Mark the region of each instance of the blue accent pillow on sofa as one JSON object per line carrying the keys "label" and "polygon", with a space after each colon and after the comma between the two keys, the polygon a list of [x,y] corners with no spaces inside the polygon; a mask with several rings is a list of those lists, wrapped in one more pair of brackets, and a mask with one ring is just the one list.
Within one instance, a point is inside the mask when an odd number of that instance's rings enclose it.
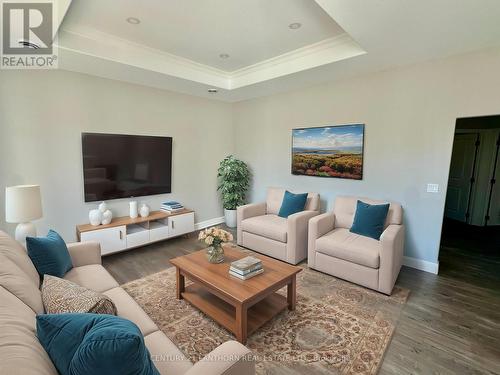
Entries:
{"label": "blue accent pillow on sofa", "polygon": [[26,242],[28,254],[39,274],[42,276],[46,274],[62,278],[73,266],[69,252],[65,242],[56,231],[50,230],[46,237],[27,237]]}
{"label": "blue accent pillow on sofa", "polygon": [[295,213],[303,211],[307,200],[308,193],[294,194],[286,190],[283,199],[282,204],[279,211],[278,216],[285,218]]}
{"label": "blue accent pillow on sofa", "polygon": [[353,224],[350,230],[350,232],[365,236],[379,240],[383,232],[385,222],[388,212],[390,204],[372,205],[366,203],[358,200],[355,214]]}
{"label": "blue accent pillow on sofa", "polygon": [[143,337],[138,327],[130,321],[116,316],[86,313],[76,314],[62,313],[64,314],[42,314],[37,316],[36,321],[37,335],[40,342],[49,355],[60,375],[87,375],[91,374],[122,375],[160,375],[151,360],[149,352],[145,346]]}

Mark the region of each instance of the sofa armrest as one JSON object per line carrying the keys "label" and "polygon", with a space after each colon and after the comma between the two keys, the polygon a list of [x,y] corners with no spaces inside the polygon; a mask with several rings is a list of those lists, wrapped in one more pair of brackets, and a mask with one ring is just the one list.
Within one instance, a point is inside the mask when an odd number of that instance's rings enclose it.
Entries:
{"label": "sofa armrest", "polygon": [[265,202],[261,203],[249,204],[237,207],[237,244],[242,246],[242,233],[241,222],[246,219],[252,217],[264,215],[266,214],[267,206]]}
{"label": "sofa armrest", "polygon": [[185,373],[185,375],[255,375],[255,360],[251,351],[243,345],[236,341],[227,341],[208,354]]}
{"label": "sofa armrest", "polygon": [[67,244],[68,250],[70,254],[73,266],[76,267],[93,264],[101,264],[101,253],[100,244],[97,242],[79,242]]}
{"label": "sofa armrest", "polygon": [[323,236],[327,233],[331,231],[335,228],[335,215],[331,212],[327,212],[314,217],[309,221],[308,232],[308,266],[314,268],[315,264],[315,243],[317,239]]}
{"label": "sofa armrest", "polygon": [[404,247],[405,229],[403,225],[389,225],[384,231],[380,237],[381,247],[379,275],[379,290],[384,293],[390,295],[402,265],[404,252]]}
{"label": "sofa armrest", "polygon": [[294,264],[298,263],[307,257],[307,250],[308,224],[311,218],[319,215],[319,211],[305,210],[288,216],[287,221],[287,262]]}

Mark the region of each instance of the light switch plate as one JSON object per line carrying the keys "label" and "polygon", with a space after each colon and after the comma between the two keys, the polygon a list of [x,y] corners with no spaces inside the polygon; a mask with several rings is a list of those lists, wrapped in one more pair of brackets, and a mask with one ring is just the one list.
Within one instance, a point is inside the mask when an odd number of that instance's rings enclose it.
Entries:
{"label": "light switch plate", "polygon": [[427,186],[427,192],[430,193],[438,193],[439,191],[439,184],[428,183]]}

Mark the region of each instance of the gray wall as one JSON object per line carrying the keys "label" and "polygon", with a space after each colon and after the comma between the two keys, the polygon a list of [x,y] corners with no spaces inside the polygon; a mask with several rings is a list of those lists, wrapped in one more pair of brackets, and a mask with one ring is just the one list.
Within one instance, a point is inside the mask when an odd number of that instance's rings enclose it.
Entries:
{"label": "gray wall", "polygon": [[[88,222],[88,211],[97,205],[83,203],[80,132],[87,131],[134,134],[166,135],[174,137],[173,194],[143,198],[155,208],[166,198],[177,199],[196,210],[196,222],[223,216],[216,188],[216,169],[220,159],[233,152],[250,164],[254,174],[251,200],[263,200],[267,186],[282,186],[298,190],[320,192],[324,210],[331,209],[334,198],[340,194],[351,194],[399,201],[404,205],[407,230],[407,256],[435,263],[437,259],[449,166],[456,118],[500,113],[500,48],[307,88],[302,90],[237,103],[233,105],[80,74],[60,71],[0,71],[0,228],[13,233],[14,225],[4,222],[4,186],[33,183],[42,185],[44,217],[36,223],[41,234],[51,227],[60,231],[67,240],[74,240],[75,224]],[[364,177],[362,181],[295,176],[290,175],[291,128],[361,122],[366,124]],[[116,200],[109,203],[115,215],[127,215],[129,200]],[[426,193],[426,183],[440,183],[439,194]]]}
{"label": "gray wall", "polygon": [[[75,240],[75,224],[88,222],[88,211],[97,204],[84,204],[81,147],[81,131],[131,134],[173,136],[173,180],[172,194],[138,198],[157,209],[161,201],[170,198],[177,199],[196,211],[196,222],[219,217],[223,214],[216,190],[216,171],[219,160],[233,152],[232,117],[230,104],[188,96],[80,74],[61,71],[0,71],[0,228],[13,233],[14,225],[5,223],[4,208],[5,186],[21,184],[41,184],[44,217],[36,222],[39,233],[44,233],[50,228],[57,229],[67,241]],[[128,199],[107,202],[116,216],[128,214]]]}
{"label": "gray wall", "polygon": [[[433,263],[437,261],[448,174],[456,118],[500,113],[499,89],[500,85],[500,48],[368,75],[344,81],[320,85],[298,91],[237,103],[234,108],[235,149],[238,156],[249,163],[254,173],[252,196],[253,201],[264,200],[266,186],[281,186],[296,190],[320,192],[324,209],[330,210],[337,195],[357,195],[398,201],[404,205],[407,230],[406,255]],[[362,181],[290,175],[291,146],[291,128],[350,123],[365,123],[364,177]],[[426,183],[439,183],[441,192],[435,194],[426,192]]]}

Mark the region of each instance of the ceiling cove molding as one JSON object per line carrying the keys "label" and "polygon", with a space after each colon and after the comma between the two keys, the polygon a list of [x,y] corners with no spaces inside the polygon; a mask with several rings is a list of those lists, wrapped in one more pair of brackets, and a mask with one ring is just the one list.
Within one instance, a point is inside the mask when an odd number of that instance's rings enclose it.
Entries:
{"label": "ceiling cove molding", "polygon": [[342,60],[362,55],[367,53],[347,34],[344,34],[330,38],[289,52],[235,71],[231,72],[231,84],[230,89],[235,89],[290,74],[332,63]]}
{"label": "ceiling cove molding", "polygon": [[[223,71],[182,57],[116,37],[111,35],[95,31],[89,31],[84,33],[71,30],[64,29],[59,32],[59,48],[65,50],[115,62],[136,67],[147,70],[184,79],[201,83],[207,85],[227,89],[229,88],[229,75]],[[72,70],[69,66],[67,70]]]}
{"label": "ceiling cove molding", "polygon": [[[59,48],[72,53],[109,61],[203,84],[227,90],[232,90],[342,60],[361,55],[366,53],[349,35],[344,34],[309,45],[232,72],[222,70],[153,48],[139,44],[114,36],[93,30],[77,30],[62,29],[59,33]],[[71,64],[63,65],[63,69],[72,70]],[[77,71],[82,71],[80,66]]]}

